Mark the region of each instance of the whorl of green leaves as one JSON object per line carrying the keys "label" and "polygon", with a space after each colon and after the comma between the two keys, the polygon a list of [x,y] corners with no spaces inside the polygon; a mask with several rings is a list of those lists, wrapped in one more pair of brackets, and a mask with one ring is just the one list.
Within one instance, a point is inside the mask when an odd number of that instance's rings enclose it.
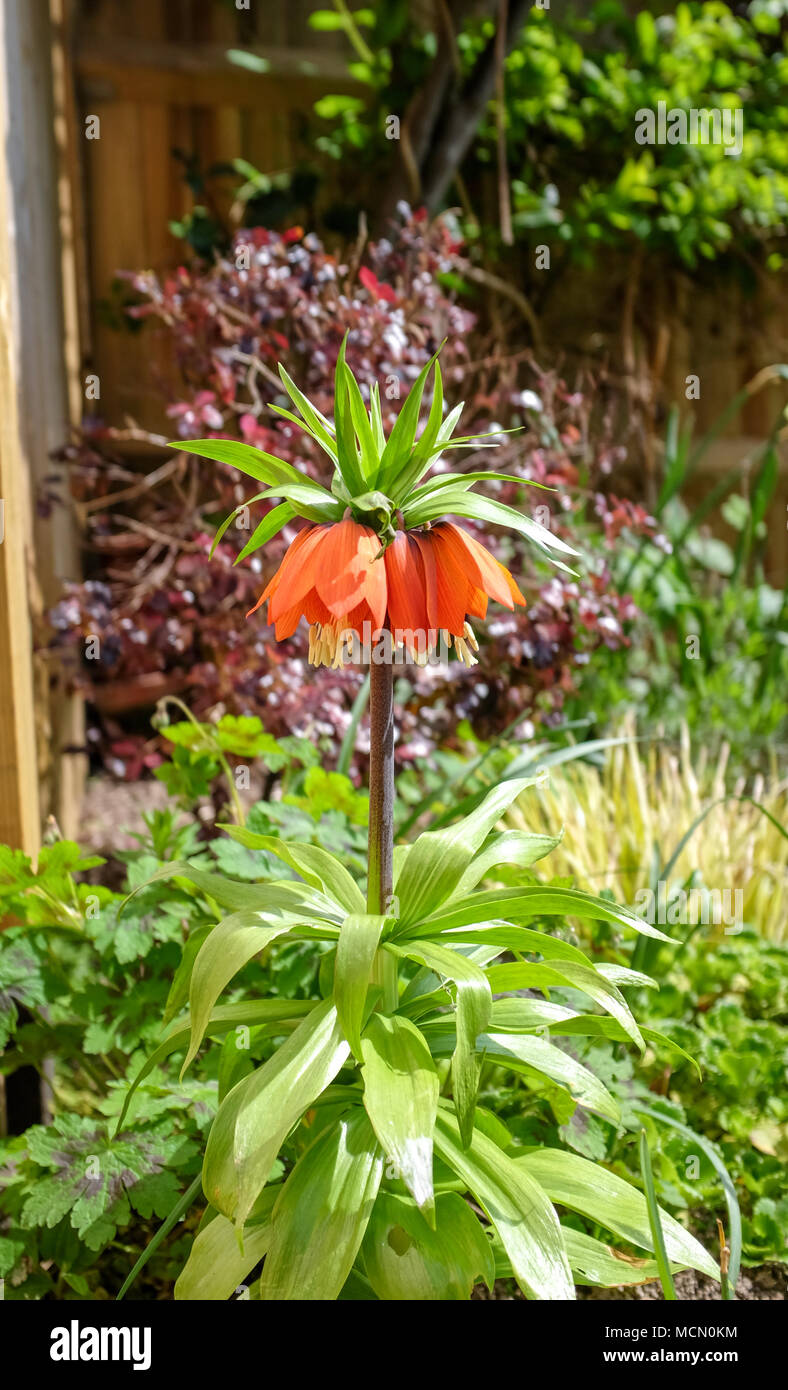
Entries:
{"label": "whorl of green leaves", "polygon": [[[241,442],[222,439],[205,439],[180,442],[173,447],[230,465],[266,486],[250,501],[282,499],[261,522],[235,561],[240,561],[269,541],[295,516],[314,523],[340,521],[347,513],[376,531],[384,545],[395,536],[398,512],[408,529],[418,527],[451,514],[516,530],[556,564],[553,552],[575,555],[571,547],[538,522],[500,501],[475,494],[474,488],[482,481],[509,481],[521,485],[542,486],[522,478],[494,471],[441,473],[422,481],[446,451],[495,447],[507,431],[476,435],[453,435],[462,411],[462,402],[444,416],[443,384],[437,353],[425,364],[402,404],[388,439],[384,435],[379,392],[373,385],[366,403],[360,386],[346,362],[346,334],[337,357],[333,422],[318,412],[280,364],[279,373],[285,390],[298,414],[274,404],[270,408],[300,428],[327,456],[335,470],[330,491],[279,458]],[[427,382],[434,368],[434,381],[429,413],[420,432],[419,423]],[[218,527],[214,549],[237,514],[237,509]]]}
{"label": "whorl of green leaves", "polygon": [[[619,1106],[603,1082],[560,1045],[563,1035],[611,1038],[644,1049],[647,1040],[671,1048],[670,1039],[639,1028],[622,989],[643,983],[643,975],[596,962],[544,925],[580,917],[668,940],[630,910],[582,892],[543,883],[490,892],[481,886],[500,864],[527,868],[556,845],[550,836],[495,830],[502,816],[533,780],[516,776],[491,789],[465,819],[424,833],[398,851],[393,900],[387,916],[368,914],[358,886],[338,858],[320,847],[276,841],[238,826],[224,827],[247,850],[278,854],[295,878],[236,884],[185,862],[168,862],[155,875],[189,882],[215,903],[217,919],[190,963],[189,1018],[177,1018],[139,1076],[140,1081],[173,1052],[186,1051],[185,1068],[206,1040],[244,1026],[269,1041],[265,1058],[223,1094],[207,1141],[202,1178],[208,1209],[175,1290],[180,1299],[226,1299],[265,1256],[255,1296],[263,1299],[467,1299],[475,1282],[512,1275],[530,1299],[574,1299],[576,1281],[605,1284],[639,1280],[690,1266],[717,1278],[717,1265],[695,1239],[665,1212],[659,1212],[657,1241],[653,1201],[623,1179],[579,1155],[555,1149],[524,1150],[477,1099],[485,1063],[555,1088],[582,1109],[617,1124]],[[317,1001],[261,1000],[217,1003],[230,981],[261,951],[290,942],[322,942],[321,995]],[[555,1205],[586,1218],[646,1253],[639,1262],[562,1222]],[[395,1006],[384,1007],[375,958],[382,954],[396,962],[399,978]],[[553,990],[571,990],[571,1004],[550,998]],[[283,1151],[290,1168],[281,1182]]]}

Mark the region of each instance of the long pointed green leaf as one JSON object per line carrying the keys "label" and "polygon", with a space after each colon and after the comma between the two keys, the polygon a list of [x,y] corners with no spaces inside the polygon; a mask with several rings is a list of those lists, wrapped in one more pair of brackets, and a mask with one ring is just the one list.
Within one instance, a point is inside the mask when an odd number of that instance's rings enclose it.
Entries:
{"label": "long pointed green leaf", "polygon": [[519,794],[533,783],[531,778],[502,783],[488,793],[481,805],[468,817],[456,824],[439,831],[426,831],[413,844],[396,881],[394,891],[399,901],[399,918],[396,934],[429,917],[455,889],[458,880],[465,871],[493,828]]}
{"label": "long pointed green leaf", "polygon": [[[412,925],[403,923],[404,933],[432,934],[435,929],[442,931],[469,925],[477,925],[490,921],[547,915],[573,916],[612,922],[647,936],[673,944],[672,940],[629,909],[579,890],[539,885],[475,893],[462,900],[451,902]],[[436,835],[446,832],[427,832]],[[410,862],[411,854],[406,864],[406,870]],[[508,784],[502,783],[500,790]]]}
{"label": "long pointed green leaf", "polygon": [[310,438],[336,463],[336,449],[328,446],[312,429],[304,420],[290,410],[274,403],[269,403],[267,408],[296,427]]}
{"label": "long pointed green leaf", "polygon": [[348,403],[352,424],[357,437],[360,451],[362,471],[369,487],[374,488],[377,482],[380,458],[372,428],[357,381],[345,362],[345,378],[348,394]]}
{"label": "long pointed green leaf", "polygon": [[[567,1090],[576,1103],[617,1124],[620,1118],[620,1108],[605,1086],[585,1067],[559,1048],[544,1039],[528,1033],[492,1032],[479,1035],[476,1046],[479,1053],[486,1061],[515,1071],[540,1073]],[[433,1057],[442,1057],[450,1054],[455,1045],[455,1030],[448,1014],[421,1024]],[[545,1027],[547,1019],[540,1026]]]}
{"label": "long pointed green leaf", "polygon": [[245,911],[233,914],[217,925],[204,942],[195,960],[190,987],[191,1039],[181,1071],[181,1079],[199,1049],[213,1008],[220,994],[235,974],[257,954],[279,937],[287,933],[299,920],[287,914],[278,922],[263,914]]}
{"label": "long pointed green leaf", "polygon": [[[503,1033],[510,1032],[521,1033],[528,1030],[536,1030],[543,1032],[546,1027],[558,1032],[562,1023],[571,1021],[578,1016],[577,1010],[558,1003],[554,1001],[534,998],[502,998],[493,1000],[490,1021],[490,1031]],[[622,1038],[627,1036],[620,1030]]]}
{"label": "long pointed green leaf", "polygon": [[[645,1198],[636,1188],[600,1165],[565,1151],[554,1149],[538,1149],[515,1160],[516,1164],[532,1175],[553,1201],[589,1217],[638,1247],[653,1252],[653,1243]],[[668,1214],[660,1210],[668,1257],[674,1262],[697,1269],[715,1279],[719,1279],[719,1268],[696,1239]]]}
{"label": "long pointed green leaf", "polygon": [[[580,1036],[601,1037],[616,1041],[628,1041],[628,1034],[613,1016],[576,1014],[549,1025],[551,1033],[557,1036]],[[679,1055],[694,1066],[699,1078],[703,1079],[701,1069],[696,1059],[677,1044],[667,1034],[640,1024],[640,1030],[644,1039]]]}
{"label": "long pointed green leaf", "polygon": [[[650,1282],[658,1278],[658,1270],[655,1260],[644,1257],[639,1259],[620,1251],[584,1233],[564,1225],[562,1231],[566,1251],[576,1284],[604,1287],[633,1286]],[[495,1249],[495,1271],[498,1278],[512,1277],[511,1266],[502,1247]],[[679,1272],[684,1266],[672,1265],[674,1272]]]}
{"label": "long pointed green leaf", "polygon": [[480,1036],[477,1045],[489,1061],[518,1069],[518,1063],[547,1076],[558,1085],[565,1087],[578,1104],[617,1124],[620,1118],[620,1107],[605,1086],[585,1067],[559,1048],[539,1037],[501,1033],[489,1033]]}
{"label": "long pointed green leaf", "polygon": [[374,1130],[385,1153],[420,1208],[429,1218],[433,1218],[434,1200],[433,1177],[433,1134],[439,1094],[439,1080],[429,1049],[420,1031],[407,1019],[399,1015],[387,1017],[374,1012],[367,1023],[361,1043],[363,1059],[364,1103]]}
{"label": "long pointed green leaf", "polygon": [[458,882],[454,896],[461,898],[472,890],[497,867],[513,864],[521,868],[528,867],[548,854],[561,843],[562,835],[552,836],[514,830],[500,833],[478,851]]}
{"label": "long pointed green leaf", "polygon": [[391,495],[397,491],[396,486],[400,471],[410,458],[413,447],[425,385],[430,371],[437,358],[437,352],[429,360],[419,374],[401,407],[381,458],[379,477],[380,488]]}
{"label": "long pointed green leaf", "polygon": [[208,872],[186,861],[167,861],[143,883],[138,885],[122,902],[120,910],[138,893],[151,884],[180,877],[187,879],[200,891],[213,899],[221,907],[236,911],[291,911],[303,914],[303,922],[318,921],[325,936],[337,936],[343,913],[329,898],[304,884],[280,880],[274,883],[251,884],[236,882]]}
{"label": "long pointed green leaf", "polygon": [[580,949],[543,931],[537,931],[504,922],[493,922],[475,926],[443,930],[436,934],[425,932],[423,939],[435,940],[444,945],[450,946],[456,943],[479,945],[487,943],[500,946],[514,952],[539,952],[547,960],[567,960],[598,969]]}
{"label": "long pointed green leaf", "polygon": [[334,402],[338,467],[350,497],[362,494],[366,489],[365,479],[359,463],[355,434],[351,418],[345,359],[347,339],[346,333],[340,348],[335,369],[335,395]]}
{"label": "long pointed green leaf", "polygon": [[283,1140],[302,1115],[337,1075],[349,1054],[349,1046],[342,1035],[333,1001],[327,999],[316,1007],[264,1065],[238,1083],[221,1104],[209,1135],[203,1168],[203,1187],[208,1201],[237,1225],[243,1224],[264,1187]]}
{"label": "long pointed green leaf", "polygon": [[522,988],[570,987],[583,991],[617,1020],[642,1052],[645,1046],[641,1033],[625,1000],[616,987],[599,975],[593,967],[580,965],[573,961],[557,960],[547,964],[541,963],[535,964],[525,963],[494,965],[487,970],[487,979],[494,994]]}
{"label": "long pointed green leaf", "polygon": [[198,1195],[201,1183],[199,1175],[176,1202],[165,1220],[148,1243],[124,1282],[116,1297],[116,1301],[121,1301],[152,1256],[178,1222],[190,1208]]}
{"label": "long pointed green leaf", "polygon": [[412,485],[429,466],[431,460],[434,456],[435,448],[443,420],[443,393],[442,376],[439,362],[436,357],[433,398],[427,422],[421,435],[414,446],[409,460],[397,474],[386,479],[390,484],[393,497],[401,502],[408,498]]}
{"label": "long pointed green leaf", "polygon": [[280,362],[278,368],[280,377],[288,394],[308,425],[309,431],[321,445],[329,456],[335,461],[337,457],[336,442],[328,421],[312,404],[294,383]]}
{"label": "long pointed green leaf", "polygon": [[354,913],[347,916],[343,922],[337,946],[334,974],[334,997],[342,1030],[357,1058],[361,1057],[361,1030],[373,965],[381,933],[386,920],[384,915]]}
{"label": "long pointed green leaf", "polygon": [[[570,1263],[577,1283],[607,1287],[640,1285],[655,1280],[659,1273],[656,1261],[646,1258],[638,1259],[619,1251],[588,1235],[563,1226],[564,1239]],[[673,1272],[679,1272],[684,1265],[672,1265]]]}
{"label": "long pointed green leaf", "polygon": [[289,522],[294,519],[296,512],[295,508],[288,502],[282,502],[272,509],[266,517],[262,519],[241,551],[234,562],[235,566],[270,540]]}
{"label": "long pointed green leaf", "polygon": [[249,507],[256,502],[261,500],[264,496],[264,492],[259,492],[247,501],[239,505],[231,511],[220,524],[217,529],[214,536],[209,553],[209,558],[213,558],[215,552],[217,547],[224,535],[240,512]]}
{"label": "long pointed green leaf", "polygon": [[666,1249],[659,1208],[657,1203],[649,1152],[645,1130],[641,1130],[639,1140],[641,1172],[644,1186],[653,1246],[665,1301],[676,1301],[676,1293]]}
{"label": "long pointed green leaf", "polygon": [[448,447],[452,432],[460,417],[465,404],[461,401],[446,417],[440,426],[434,442],[426,455],[419,453],[419,457],[414,461],[415,452],[420,449],[422,437],[417,441],[411,460],[396,480],[391,481],[388,490],[392,496],[402,507],[406,507],[413,488],[430,468],[437,462],[444,450]]}
{"label": "long pointed green leaf", "polygon": [[435,1142],[439,1155],[467,1185],[493,1224],[505,1248],[518,1284],[532,1298],[544,1300],[573,1300],[575,1294],[561,1228],[550,1200],[538,1182],[489,1138],[475,1129],[471,1149],[463,1149],[456,1121],[451,1113],[441,1105],[436,1123]]}
{"label": "long pointed green leaf", "polygon": [[488,980],[483,970],[466,956],[432,942],[410,940],[400,948],[389,943],[387,948],[416,961],[454,983],[457,988],[456,1027],[456,1044],[452,1059],[452,1077],[454,1101],[464,1144],[470,1142],[480,1074],[480,1061],[475,1049],[477,1036],[485,1029],[489,1020],[492,1000]]}
{"label": "long pointed green leaf", "polygon": [[697,1144],[708,1158],[721,1180],[728,1212],[730,1232],[730,1261],[728,1275],[728,1280],[732,1298],[738,1280],[742,1249],[742,1223],[741,1212],[735,1187],[730,1175],[714,1146],[709,1141],[658,1108],[644,1106],[636,1103],[634,1107],[640,1114],[674,1129],[693,1144]]}
{"label": "long pointed green leaf", "polygon": [[[229,465],[269,486],[279,483],[303,483],[311,481],[285,461],[240,441],[220,439],[202,439],[173,442],[170,447]],[[321,492],[326,492],[315,483],[314,488]]]}
{"label": "long pointed green leaf", "polygon": [[447,489],[436,497],[426,499],[413,508],[408,508],[408,520],[410,525],[415,526],[453,514],[487,522],[517,531],[543,551],[556,563],[550,552],[555,551],[575,556],[577,551],[545,527],[512,508],[498,501],[460,490]]}
{"label": "long pointed green leaf", "polygon": [[402,509],[407,520],[410,509],[429,497],[438,494],[447,487],[466,491],[479,482],[503,481],[517,484],[523,487],[532,486],[544,490],[555,491],[554,488],[523,477],[490,470],[461,473],[443,473],[435,475],[422,484],[409,495],[407,503]]}
{"label": "long pointed green leaf", "polygon": [[261,1301],[307,1301],[336,1300],[353,1266],[379,1189],[385,1162],[365,1112],[357,1110],[320,1136],[299,1160],[287,1180],[274,1208],[272,1237],[260,1280]]}
{"label": "long pointed green leaf", "polygon": [[619,965],[614,962],[599,962],[595,967],[599,973],[619,988],[647,988],[658,989],[659,985],[657,981],[647,974]]}
{"label": "long pointed green leaf", "polygon": [[331,522],[341,520],[344,510],[342,502],[328,494],[321,496],[315,492],[312,486],[300,479],[298,483],[283,482],[274,484],[262,494],[265,498],[276,497],[283,497],[299,515],[316,522]]}
{"label": "long pointed green leaf", "polygon": [[297,873],[304,881],[323,892],[346,912],[363,912],[365,908],[364,896],[350,873],[334,854],[320,846],[284,841],[275,836],[261,835],[244,827],[222,822],[217,828],[224,830],[230,837],[251,850],[262,850],[278,857]]}
{"label": "long pointed green leaf", "polygon": [[[223,1214],[217,1214],[196,1236],[186,1263],[175,1284],[174,1297],[176,1301],[227,1301],[268,1250],[272,1236],[271,1217],[244,1228],[242,1244],[233,1225]],[[273,1188],[267,1195],[271,1208],[278,1194]]]}
{"label": "long pointed green leaf", "polygon": [[386,444],[383,426],[379,386],[375,381],[370,388],[370,420],[378,456],[381,457]]}
{"label": "long pointed green leaf", "polygon": [[[212,1012],[205,1030],[206,1035],[225,1032],[239,1026],[254,1027],[270,1024],[281,1028],[286,1022],[299,1020],[315,1006],[317,1001],[282,1000],[275,999],[218,1006]],[[153,1051],[135,1076],[127,1091],[115,1131],[116,1135],[121,1131],[134,1093],[145,1078],[165,1061],[172,1053],[188,1046],[191,1035],[191,1024],[175,1024]]]}
{"label": "long pointed green leaf", "polygon": [[467,1301],[477,1280],[482,1279],[491,1290],[495,1277],[495,1264],[491,1246],[480,1222],[467,1203],[456,1192],[444,1193],[437,1198],[435,1228],[431,1229],[414,1204],[401,1196],[381,1190],[365,1233],[362,1252],[367,1275],[379,1298],[386,1301]]}

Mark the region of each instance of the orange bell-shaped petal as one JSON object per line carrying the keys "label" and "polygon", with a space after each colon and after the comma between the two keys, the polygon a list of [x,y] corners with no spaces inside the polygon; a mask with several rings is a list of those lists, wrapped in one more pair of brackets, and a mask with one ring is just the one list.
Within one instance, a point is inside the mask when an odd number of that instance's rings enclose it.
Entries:
{"label": "orange bell-shaped petal", "polygon": [[440,631],[447,635],[466,664],[473,664],[477,644],[467,617],[485,618],[489,596],[510,609],[526,602],[511,574],[481,543],[453,523],[441,522],[429,529],[398,533],[381,554],[381,540],[372,528],[347,517],[340,522],[305,527],[296,537],[251,613],[267,601],[269,622],[274,624],[277,641],[292,637],[302,616],[310,623],[310,660],[317,664],[341,665],[346,659],[348,640],[354,636],[367,643],[385,626],[392,634],[396,647],[404,646],[419,660],[436,646]]}

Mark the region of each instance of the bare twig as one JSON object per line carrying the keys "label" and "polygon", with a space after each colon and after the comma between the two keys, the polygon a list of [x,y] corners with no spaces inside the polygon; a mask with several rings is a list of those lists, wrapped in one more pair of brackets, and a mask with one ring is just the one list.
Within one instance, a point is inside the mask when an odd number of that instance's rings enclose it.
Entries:
{"label": "bare twig", "polygon": [[[480,56],[466,83],[457,91],[441,113],[439,127],[434,123],[435,131],[429,155],[423,166],[424,197],[428,209],[433,210],[438,206],[470,146],[495,86],[497,32]],[[504,35],[505,52],[509,50],[516,40],[528,9],[528,0],[509,0]]]}
{"label": "bare twig", "polygon": [[80,520],[84,520],[92,511],[105,509],[119,502],[129,500],[138,496],[142,493],[155,487],[181,468],[183,455],[169,459],[152,473],[141,476],[135,485],[114,493],[90,499],[82,503],[75,503],[75,508]]}
{"label": "bare twig", "polygon": [[165,582],[171,570],[179,552],[178,546],[171,545],[167,550],[161,562],[149,572],[147,576],[136,585],[129,596],[128,603],[129,612],[136,612],[141,606],[150,592],[162,586]]}
{"label": "bare twig", "polygon": [[358,230],[355,244],[352,252],[348,260],[348,279],[352,284],[356,278],[361,260],[368,238],[368,225],[366,213],[362,210],[359,215]]}
{"label": "bare twig", "polygon": [[258,356],[245,353],[235,346],[231,351],[230,359],[247,364],[255,369],[255,375],[259,373],[274,386],[279,394],[283,390],[279,379]]}
{"label": "bare twig", "polygon": [[468,278],[492,290],[503,297],[508,299],[517,306],[531,328],[535,347],[540,351],[542,346],[541,334],[538,321],[530,303],[522,291],[507,281],[480,267],[470,266],[464,269],[463,274]]}
{"label": "bare twig", "polygon": [[196,543],[188,541],[159,530],[151,525],[138,521],[131,517],[123,517],[123,526],[133,531],[163,543],[168,546],[175,546],[182,551],[194,553],[200,553],[204,547]]}

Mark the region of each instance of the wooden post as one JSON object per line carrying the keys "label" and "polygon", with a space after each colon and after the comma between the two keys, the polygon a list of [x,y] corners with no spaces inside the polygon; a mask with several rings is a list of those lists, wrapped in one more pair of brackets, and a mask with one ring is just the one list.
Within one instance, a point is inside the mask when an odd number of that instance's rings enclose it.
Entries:
{"label": "wooden post", "polygon": [[17,210],[17,196],[10,167],[12,94],[9,67],[20,59],[6,48],[7,31],[14,28],[11,4],[4,0],[0,9],[0,42],[5,69],[0,84],[0,334],[0,495],[3,505],[3,539],[0,548],[0,839],[33,854],[37,850],[40,827],[32,668],[32,636],[27,573],[32,551],[31,513],[27,464],[20,432],[20,408],[23,395],[20,372],[18,300],[16,295],[18,259],[23,252]]}
{"label": "wooden post", "polygon": [[45,606],[57,597],[63,577],[76,574],[76,557],[70,515],[66,507],[50,522],[35,522],[34,493],[39,481],[54,471],[50,452],[67,439],[69,422],[64,345],[60,217],[52,87],[52,33],[48,0],[33,0],[27,5],[0,0],[0,411],[0,495],[4,502],[5,535],[0,550],[0,839],[35,854],[39,841],[42,809],[50,810],[58,775],[67,702],[61,697],[50,710],[47,666],[33,657],[35,625]]}
{"label": "wooden post", "polygon": [[32,546],[29,501],[26,484],[26,464],[19,446],[16,375],[7,288],[9,275],[6,189],[0,173],[0,281],[4,287],[0,299],[0,493],[3,505],[4,536],[0,550],[0,841],[36,854],[39,842],[40,822],[32,670],[32,637],[26,569]]}

